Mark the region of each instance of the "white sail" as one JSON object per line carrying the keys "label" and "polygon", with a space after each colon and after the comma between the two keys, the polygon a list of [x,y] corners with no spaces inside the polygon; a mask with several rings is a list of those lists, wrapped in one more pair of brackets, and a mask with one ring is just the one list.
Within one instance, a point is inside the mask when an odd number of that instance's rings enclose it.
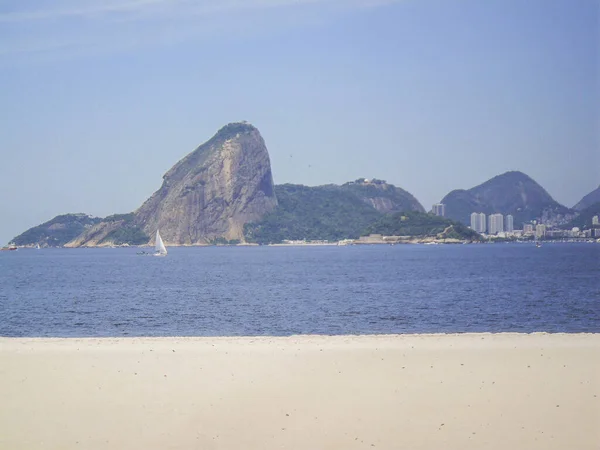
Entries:
{"label": "white sail", "polygon": [[157,229],[155,241],[155,252],[160,255],[165,255],[167,254],[167,250],[163,242],[158,229]]}

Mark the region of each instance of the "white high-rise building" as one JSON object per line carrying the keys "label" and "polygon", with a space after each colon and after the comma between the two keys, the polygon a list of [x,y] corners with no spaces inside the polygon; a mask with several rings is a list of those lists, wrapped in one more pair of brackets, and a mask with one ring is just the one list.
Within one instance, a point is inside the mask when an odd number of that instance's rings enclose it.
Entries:
{"label": "white high-rise building", "polygon": [[471,229],[477,232],[480,232],[478,228],[479,226],[479,214],[475,212],[472,212],[470,218],[470,223]]}
{"label": "white high-rise building", "polygon": [[592,224],[595,225],[596,225],[600,224],[599,216],[598,215],[594,215],[596,216],[593,216],[592,220]]}
{"label": "white high-rise building", "polygon": [[505,221],[505,231],[509,233],[512,233],[514,230],[514,220],[513,216],[509,214],[509,215],[506,216]]}
{"label": "white high-rise building", "polygon": [[534,233],[534,229],[532,224],[524,224],[523,227],[523,234],[526,235],[531,235]]}
{"label": "white high-rise building", "polygon": [[480,233],[485,233],[487,229],[486,226],[486,217],[485,213],[479,213],[479,223]]}
{"label": "white high-rise building", "polygon": [[437,203],[439,204],[434,204],[432,207],[432,213],[437,216],[445,217],[445,204]]}
{"label": "white high-rise building", "polygon": [[501,214],[495,214],[496,218],[497,225],[498,229],[498,232],[504,232],[504,216]]}
{"label": "white high-rise building", "polygon": [[488,234],[493,235],[504,231],[503,222],[503,214],[491,214],[488,218]]}
{"label": "white high-rise building", "polygon": [[486,231],[486,215],[483,213],[479,213],[473,212],[471,215],[471,229],[479,233],[485,233]]}

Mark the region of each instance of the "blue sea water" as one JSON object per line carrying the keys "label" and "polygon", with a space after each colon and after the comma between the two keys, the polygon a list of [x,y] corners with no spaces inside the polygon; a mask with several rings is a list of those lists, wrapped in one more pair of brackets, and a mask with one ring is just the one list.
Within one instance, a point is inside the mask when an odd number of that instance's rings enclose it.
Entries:
{"label": "blue sea water", "polygon": [[460,245],[423,246],[419,245],[323,247],[216,247],[170,248],[167,258],[138,256],[135,248],[101,249],[30,249],[0,253],[0,336],[185,336],[335,334],[472,332],[600,332],[600,245],[560,243],[537,248],[530,244]]}

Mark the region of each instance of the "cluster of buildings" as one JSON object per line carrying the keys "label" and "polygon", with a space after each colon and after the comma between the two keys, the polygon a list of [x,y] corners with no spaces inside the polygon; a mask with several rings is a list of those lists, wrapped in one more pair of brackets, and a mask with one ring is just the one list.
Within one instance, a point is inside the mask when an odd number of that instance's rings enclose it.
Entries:
{"label": "cluster of buildings", "polygon": [[[555,223],[542,219],[543,223],[536,222],[523,224],[523,230],[514,230],[514,217],[509,214],[505,216],[499,213],[487,215],[481,212],[473,212],[470,217],[470,228],[481,234],[491,236],[496,236],[501,238],[522,237],[529,238],[533,237],[538,238],[563,238],[567,239],[574,238],[600,238],[600,215],[595,215],[592,219],[592,224],[593,228],[589,229],[581,230],[575,227],[570,230],[554,229]],[[438,203],[432,205],[431,213],[437,216],[445,217],[445,204]]]}
{"label": "cluster of buildings", "polygon": [[445,217],[445,204],[439,203],[432,205],[432,209],[431,211],[434,215],[438,216]]}
{"label": "cluster of buildings", "polygon": [[470,221],[471,227],[477,233],[495,235],[501,233],[507,233],[511,234],[514,233],[514,218],[511,214],[505,217],[501,214],[492,214],[487,216],[483,213],[472,212]]}
{"label": "cluster of buildings", "polygon": [[[559,238],[569,239],[574,238],[600,238],[600,228],[595,228],[583,230],[575,227],[570,230],[555,229],[547,224],[533,222],[523,224],[523,230],[514,230],[514,219],[512,215],[492,214],[487,216],[483,213],[472,212],[471,217],[471,229],[481,234],[492,235],[500,237],[521,237],[550,238],[554,239]],[[592,221],[592,225],[599,225],[598,216],[595,216]]]}

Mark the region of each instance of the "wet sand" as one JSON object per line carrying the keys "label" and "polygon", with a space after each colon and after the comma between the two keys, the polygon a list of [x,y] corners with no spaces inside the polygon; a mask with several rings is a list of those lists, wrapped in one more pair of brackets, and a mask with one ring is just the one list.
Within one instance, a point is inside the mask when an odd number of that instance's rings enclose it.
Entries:
{"label": "wet sand", "polygon": [[600,449],[600,334],[493,334],[306,337],[49,339],[0,338],[0,449],[445,449]]}

